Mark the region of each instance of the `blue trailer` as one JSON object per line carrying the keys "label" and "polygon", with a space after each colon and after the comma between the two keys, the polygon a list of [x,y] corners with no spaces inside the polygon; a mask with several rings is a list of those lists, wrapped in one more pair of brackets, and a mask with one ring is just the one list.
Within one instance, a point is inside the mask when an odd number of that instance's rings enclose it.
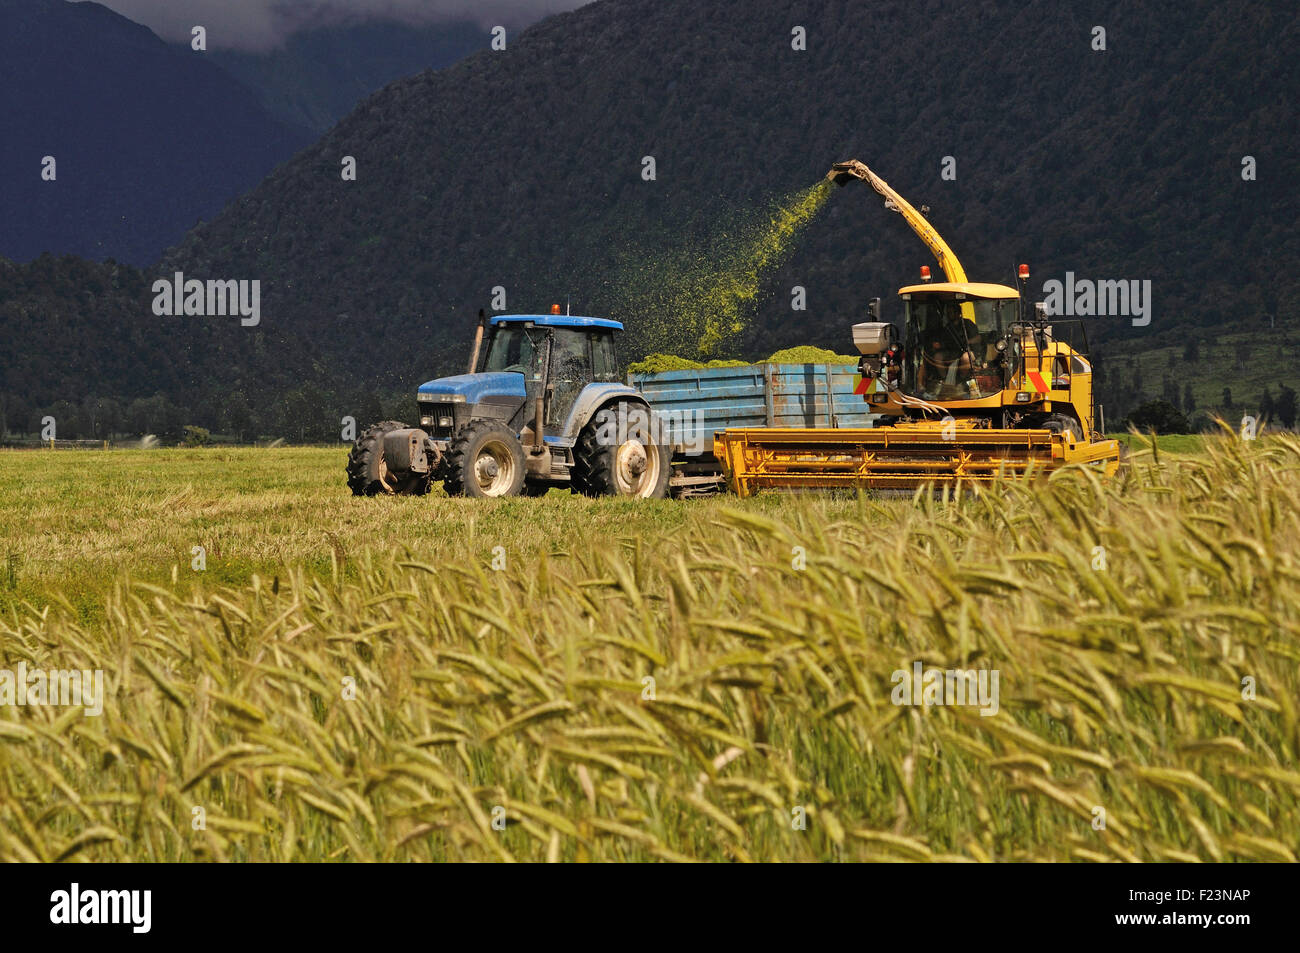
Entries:
{"label": "blue trailer", "polygon": [[857,366],[844,364],[766,364],[627,374],[627,384],[645,397],[672,456],[671,492],[678,497],[719,490],[725,485],[722,467],[713,452],[714,433],[730,428],[777,427],[818,428],[860,428],[873,426],[879,418],[854,388],[859,379]]}

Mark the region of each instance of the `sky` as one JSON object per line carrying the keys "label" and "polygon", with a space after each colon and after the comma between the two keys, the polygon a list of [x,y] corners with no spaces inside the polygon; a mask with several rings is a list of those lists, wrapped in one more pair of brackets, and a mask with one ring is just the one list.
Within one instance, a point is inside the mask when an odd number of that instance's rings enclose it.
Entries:
{"label": "sky", "polygon": [[287,36],[304,27],[330,25],[352,18],[385,18],[418,25],[449,19],[471,19],[487,27],[502,23],[521,27],[548,15],[577,8],[589,0],[97,0],[104,5],[134,21],[147,26],[167,41],[188,41],[193,25],[206,27],[209,47],[264,51],[281,43]]}

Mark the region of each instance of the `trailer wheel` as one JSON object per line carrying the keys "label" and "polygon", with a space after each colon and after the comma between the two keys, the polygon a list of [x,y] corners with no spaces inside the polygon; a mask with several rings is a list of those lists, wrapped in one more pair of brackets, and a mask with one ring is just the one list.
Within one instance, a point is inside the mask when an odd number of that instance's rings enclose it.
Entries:
{"label": "trailer wheel", "polygon": [[581,431],[574,453],[573,486],[576,491],[589,496],[623,496],[661,499],[667,496],[671,467],[670,448],[653,444],[650,439],[648,414],[644,405],[627,401],[617,401],[598,412]]}
{"label": "trailer wheel", "polygon": [[501,423],[489,420],[477,420],[463,427],[451,442],[446,458],[444,475],[444,487],[449,495],[464,495],[474,497],[502,497],[519,495],[524,485],[525,465],[523,449],[516,435]]}
{"label": "trailer wheel", "polygon": [[395,421],[384,421],[368,428],[357,438],[349,454],[346,470],[349,488],[355,496],[396,495],[424,495],[430,492],[432,481],[432,473],[408,473],[403,476],[390,472],[384,460],[383,445],[385,435],[392,431],[406,428],[406,424]]}

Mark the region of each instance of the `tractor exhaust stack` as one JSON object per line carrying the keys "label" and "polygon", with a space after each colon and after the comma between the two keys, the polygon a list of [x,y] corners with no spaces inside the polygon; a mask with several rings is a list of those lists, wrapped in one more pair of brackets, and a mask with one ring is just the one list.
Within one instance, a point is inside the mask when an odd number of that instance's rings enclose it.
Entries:
{"label": "tractor exhaust stack", "polygon": [[476,373],[480,353],[485,331],[486,321],[484,309],[480,309],[478,315],[478,321],[473,344],[467,373],[472,375]]}

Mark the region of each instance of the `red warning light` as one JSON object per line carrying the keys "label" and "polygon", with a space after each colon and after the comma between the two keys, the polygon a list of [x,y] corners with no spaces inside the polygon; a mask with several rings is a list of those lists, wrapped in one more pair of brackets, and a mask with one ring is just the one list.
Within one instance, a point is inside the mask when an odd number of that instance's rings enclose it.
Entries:
{"label": "red warning light", "polygon": [[1021,280],[1028,280],[1029,276],[1029,266],[1023,262],[1018,268],[1018,275]]}
{"label": "red warning light", "polygon": [[561,315],[561,306],[557,303],[551,306],[550,313],[554,315]]}
{"label": "red warning light", "polygon": [[920,276],[921,280],[927,282],[931,280],[931,271],[929,266],[924,265],[920,267]]}

